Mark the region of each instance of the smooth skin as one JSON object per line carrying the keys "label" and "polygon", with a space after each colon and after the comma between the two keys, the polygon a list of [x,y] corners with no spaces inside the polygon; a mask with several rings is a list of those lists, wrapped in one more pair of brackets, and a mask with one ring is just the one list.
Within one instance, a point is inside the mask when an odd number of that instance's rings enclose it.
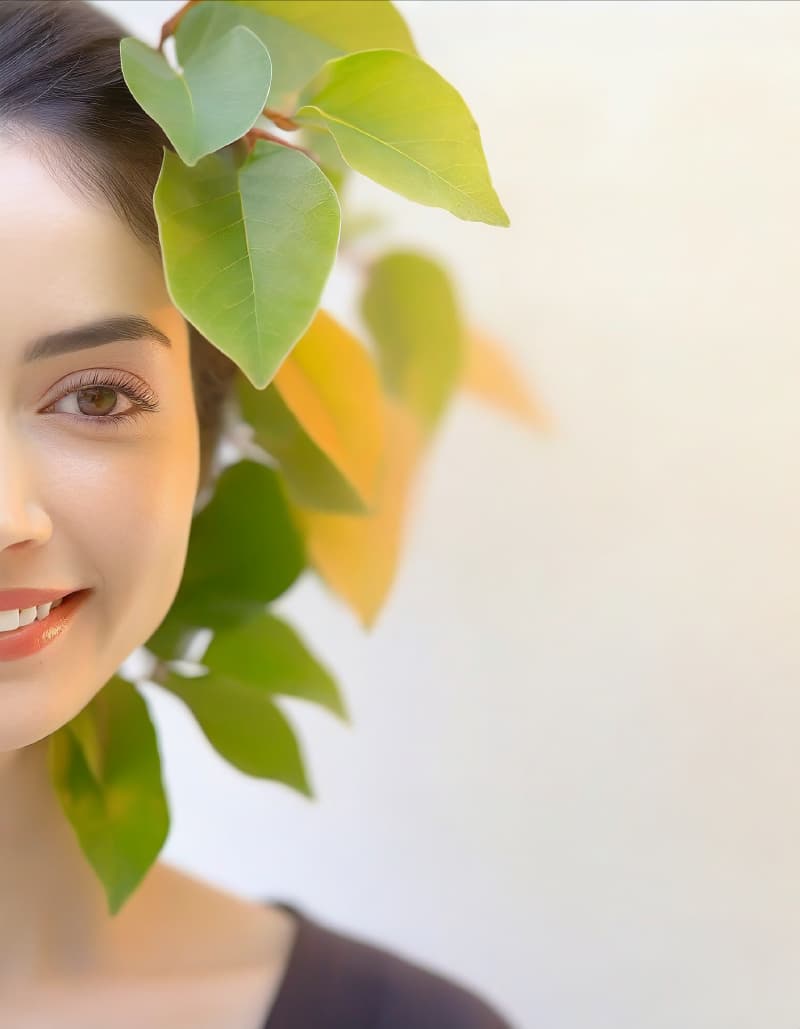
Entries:
{"label": "smooth skin", "polygon": [[[56,177],[27,146],[0,138],[0,554],[0,589],[29,586],[93,590],[66,634],[37,655],[0,663],[0,1007],[4,1029],[108,1029],[142,1029],[261,1029],[286,968],[296,931],[295,918],[280,909],[241,899],[158,861],[116,917],[109,915],[103,888],[85,858],[52,790],[47,767],[47,738],[81,711],[129,655],[146,641],[168,612],[182,577],[199,477],[199,436],[191,378],[188,326],[168,296],[161,265],[110,208],[91,205]],[[124,340],[24,363],[25,344],[41,335],[119,314],[145,316],[171,340],[171,347]],[[106,419],[135,407],[125,392],[91,394],[79,379],[99,372],[124,373],[157,397],[159,408],[113,425]]]}

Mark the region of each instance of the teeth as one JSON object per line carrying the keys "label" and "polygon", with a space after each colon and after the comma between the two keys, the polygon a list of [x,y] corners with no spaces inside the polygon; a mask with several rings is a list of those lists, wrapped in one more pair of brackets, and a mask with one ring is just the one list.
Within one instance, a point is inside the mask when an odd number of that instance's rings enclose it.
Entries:
{"label": "teeth", "polygon": [[11,631],[30,624],[36,620],[40,621],[46,618],[52,610],[61,604],[63,597],[53,602],[49,602],[19,610],[0,611],[0,633]]}
{"label": "teeth", "polygon": [[21,627],[27,625],[36,620],[37,614],[37,610],[35,606],[27,608],[21,610],[19,614],[19,626]]}

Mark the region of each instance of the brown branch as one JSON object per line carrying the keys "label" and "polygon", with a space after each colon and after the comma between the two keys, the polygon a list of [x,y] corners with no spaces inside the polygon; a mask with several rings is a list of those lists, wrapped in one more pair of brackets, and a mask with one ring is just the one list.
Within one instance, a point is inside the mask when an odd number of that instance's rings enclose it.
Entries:
{"label": "brown branch", "polygon": [[279,128],[285,131],[297,131],[301,126],[290,117],[267,107],[263,110],[262,114],[269,119]]}
{"label": "brown branch", "polygon": [[158,47],[158,52],[163,52],[163,46],[167,38],[174,34],[181,20],[189,8],[202,1],[200,0],[187,0],[183,7],[179,9],[176,13],[163,24],[161,32],[161,36]]}
{"label": "brown branch", "polygon": [[252,150],[258,138],[265,139],[279,144],[283,146],[303,152],[307,156],[316,163],[319,163],[319,159],[314,153],[303,147],[291,143],[259,127],[254,126],[241,138],[244,142],[248,155]]}

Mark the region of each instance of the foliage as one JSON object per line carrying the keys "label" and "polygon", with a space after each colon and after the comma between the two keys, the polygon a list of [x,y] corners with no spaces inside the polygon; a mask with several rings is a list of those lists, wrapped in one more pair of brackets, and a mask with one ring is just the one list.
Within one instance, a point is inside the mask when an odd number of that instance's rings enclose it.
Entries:
{"label": "foliage", "polygon": [[[360,340],[318,305],[343,238],[350,242],[369,227],[349,220],[341,196],[353,170],[420,204],[442,207],[458,217],[504,227],[510,223],[492,185],[478,128],[459,92],[420,58],[402,17],[388,0],[191,0],[164,25],[158,50],[130,37],[121,41],[120,58],[126,84],[141,107],[162,126],[175,151],[165,148],[154,200],[169,295],[182,315],[240,368],[232,401],[261,458],[246,457],[219,472],[211,498],[194,517],[183,579],[169,613],[145,645],[157,662],[151,680],[183,700],[217,753],[246,774],[282,783],[307,797],[313,796],[298,739],[275,699],[284,695],[314,702],[349,724],[349,718],[336,681],[294,629],[268,609],[305,572],[318,575],[367,628],[374,624],[394,580],[418,475],[437,428],[459,389],[467,389],[538,428],[546,424],[500,346],[470,327],[448,272],[430,256],[405,250],[385,252],[366,266],[360,302],[368,339]],[[117,674],[82,712],[51,737],[51,775],[59,798],[115,914],[138,885],[162,847],[170,824],[155,730],[137,687]],[[214,634],[199,667],[186,671],[187,645],[202,628]],[[174,34],[178,68],[167,62],[162,45]]]}

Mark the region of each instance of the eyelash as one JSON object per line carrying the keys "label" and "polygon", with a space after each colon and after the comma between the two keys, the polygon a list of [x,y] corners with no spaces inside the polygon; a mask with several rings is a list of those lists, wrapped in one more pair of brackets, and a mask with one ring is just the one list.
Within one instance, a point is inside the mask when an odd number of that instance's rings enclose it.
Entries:
{"label": "eyelash", "polygon": [[99,371],[89,373],[76,381],[71,381],[61,394],[52,401],[48,408],[54,405],[67,396],[93,386],[105,386],[125,395],[137,406],[133,409],[117,415],[81,415],[67,414],[83,423],[99,423],[104,426],[111,425],[116,428],[121,428],[123,423],[133,421],[143,415],[159,410],[159,404],[155,394],[148,388],[143,386],[137,379],[125,372]]}

